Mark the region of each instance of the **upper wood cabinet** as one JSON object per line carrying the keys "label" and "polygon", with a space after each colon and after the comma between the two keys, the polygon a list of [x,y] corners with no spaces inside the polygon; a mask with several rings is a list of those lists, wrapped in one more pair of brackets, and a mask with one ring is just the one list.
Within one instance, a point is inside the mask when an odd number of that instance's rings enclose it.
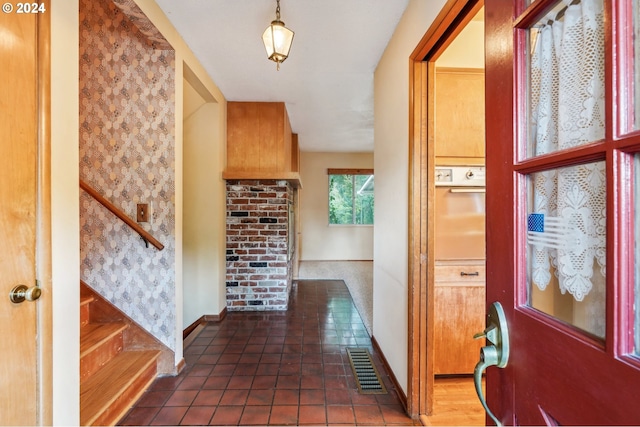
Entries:
{"label": "upper wood cabinet", "polygon": [[[435,154],[441,164],[461,162],[468,163],[482,163],[485,156],[485,115],[484,92],[484,69],[448,68],[436,68],[435,77]],[[464,158],[470,161],[459,159]]]}
{"label": "upper wood cabinet", "polygon": [[300,172],[300,153],[298,139],[298,134],[292,134],[292,141],[291,164],[291,172]]}
{"label": "upper wood cabinet", "polygon": [[299,185],[299,171],[294,169],[298,162],[297,134],[295,148],[293,142],[293,137],[286,108],[284,102],[227,102],[227,166],[222,178],[229,179],[282,179],[296,181]]}

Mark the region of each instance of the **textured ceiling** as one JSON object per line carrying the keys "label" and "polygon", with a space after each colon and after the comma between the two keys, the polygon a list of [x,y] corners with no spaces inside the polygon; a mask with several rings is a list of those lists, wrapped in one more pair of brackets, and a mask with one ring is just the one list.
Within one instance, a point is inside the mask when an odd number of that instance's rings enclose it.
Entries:
{"label": "textured ceiling", "polygon": [[373,72],[407,5],[409,0],[281,0],[281,19],[295,34],[289,58],[276,70],[276,64],[267,59],[261,37],[263,31],[275,17],[276,0],[156,0],[225,96],[228,101],[278,101],[286,103],[293,131],[298,134],[302,151],[355,152],[373,151]]}

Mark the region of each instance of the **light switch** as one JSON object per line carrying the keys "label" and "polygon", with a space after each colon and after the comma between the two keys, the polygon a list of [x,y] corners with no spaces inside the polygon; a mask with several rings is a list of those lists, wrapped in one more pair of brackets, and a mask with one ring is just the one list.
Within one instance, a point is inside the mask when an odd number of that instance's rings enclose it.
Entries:
{"label": "light switch", "polygon": [[145,204],[137,204],[137,222],[148,222],[149,220],[149,211],[148,204],[144,203]]}

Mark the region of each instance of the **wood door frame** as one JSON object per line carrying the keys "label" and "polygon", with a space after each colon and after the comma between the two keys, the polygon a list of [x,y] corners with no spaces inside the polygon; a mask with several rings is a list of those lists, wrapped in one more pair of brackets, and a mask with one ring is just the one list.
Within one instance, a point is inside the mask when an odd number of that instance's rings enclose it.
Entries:
{"label": "wood door frame", "polygon": [[448,0],[409,58],[409,215],[408,318],[408,359],[407,412],[412,418],[432,414],[433,404],[434,370],[433,358],[434,318],[434,232],[435,228],[433,200],[435,191],[433,180],[435,164],[434,127],[435,111],[434,85],[435,61],[483,5],[483,0]]}
{"label": "wood door frame", "polygon": [[36,200],[36,274],[43,292],[37,303],[37,324],[38,332],[37,355],[38,371],[37,375],[38,387],[38,406],[37,413],[39,425],[53,425],[53,365],[52,292],[51,187],[51,10],[51,0],[43,0],[46,12],[38,14],[37,19],[37,104],[38,139],[37,144],[38,158],[36,168],[37,191]]}

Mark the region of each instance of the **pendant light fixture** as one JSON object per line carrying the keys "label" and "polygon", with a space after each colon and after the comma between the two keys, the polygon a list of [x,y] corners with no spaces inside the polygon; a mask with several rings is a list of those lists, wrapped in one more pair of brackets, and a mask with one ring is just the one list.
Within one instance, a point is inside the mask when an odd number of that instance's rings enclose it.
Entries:
{"label": "pendant light fixture", "polygon": [[291,46],[294,34],[290,29],[286,28],[284,23],[280,19],[280,0],[277,0],[276,14],[276,18],[264,32],[262,36],[263,42],[269,59],[277,63],[277,70],[279,70],[279,65],[287,59]]}

